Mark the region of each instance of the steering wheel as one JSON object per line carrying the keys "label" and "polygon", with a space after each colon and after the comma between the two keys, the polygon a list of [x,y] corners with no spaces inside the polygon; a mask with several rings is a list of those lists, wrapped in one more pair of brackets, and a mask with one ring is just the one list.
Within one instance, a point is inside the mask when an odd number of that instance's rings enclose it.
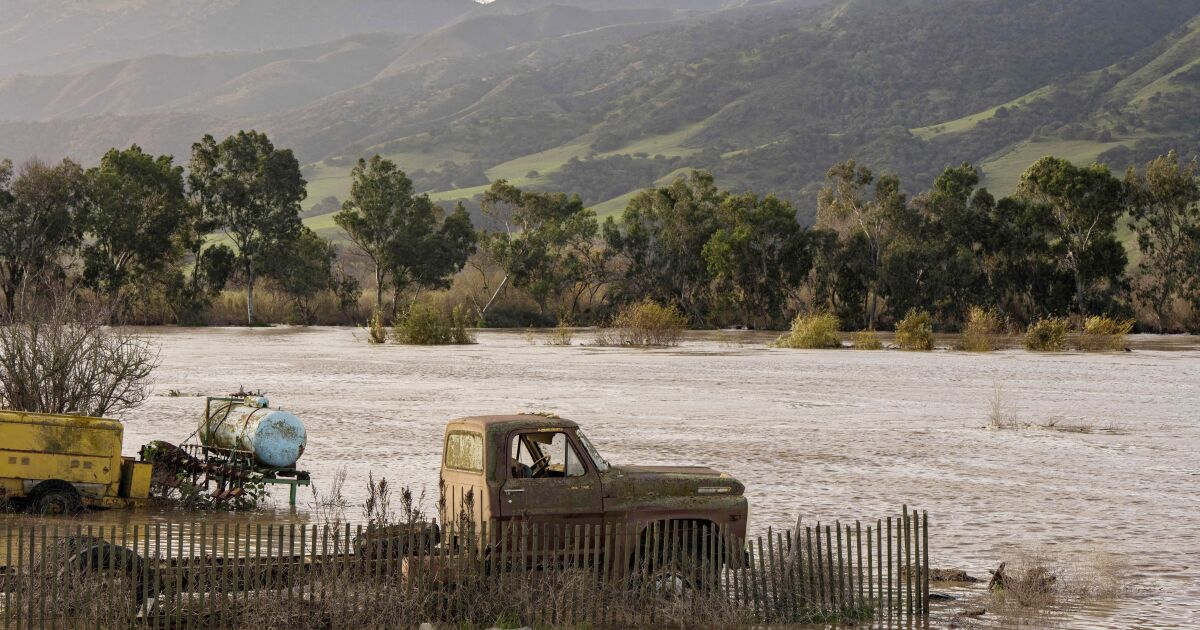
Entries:
{"label": "steering wheel", "polygon": [[550,456],[549,454],[545,454],[531,465],[531,478],[539,478],[547,469],[549,465]]}

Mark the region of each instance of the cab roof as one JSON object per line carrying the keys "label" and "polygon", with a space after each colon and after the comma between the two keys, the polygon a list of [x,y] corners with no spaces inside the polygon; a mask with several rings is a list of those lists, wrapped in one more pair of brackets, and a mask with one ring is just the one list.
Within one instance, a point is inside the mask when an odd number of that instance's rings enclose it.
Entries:
{"label": "cab roof", "polygon": [[449,426],[460,429],[466,428],[485,432],[500,431],[504,432],[512,430],[546,428],[578,428],[578,424],[573,421],[557,417],[537,414],[516,414],[512,415],[499,415],[477,416],[460,418],[450,421]]}

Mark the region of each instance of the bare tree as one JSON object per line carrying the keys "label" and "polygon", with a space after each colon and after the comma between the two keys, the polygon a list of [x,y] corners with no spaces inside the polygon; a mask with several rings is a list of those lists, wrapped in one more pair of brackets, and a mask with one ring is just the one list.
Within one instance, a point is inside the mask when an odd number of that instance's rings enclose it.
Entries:
{"label": "bare tree", "polygon": [[100,417],[117,417],[140,406],[149,396],[149,379],[158,362],[158,351],[149,340],[123,329],[107,327],[109,308],[81,307],[64,291],[52,291],[38,299],[27,300],[0,325],[0,405],[13,410],[46,413],[70,413]]}

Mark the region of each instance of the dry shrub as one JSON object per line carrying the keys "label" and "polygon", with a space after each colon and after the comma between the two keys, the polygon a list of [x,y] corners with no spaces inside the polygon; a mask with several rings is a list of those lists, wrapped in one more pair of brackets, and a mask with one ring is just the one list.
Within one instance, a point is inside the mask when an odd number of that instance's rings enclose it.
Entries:
{"label": "dry shrub", "polygon": [[571,323],[567,320],[563,318],[550,333],[545,343],[552,346],[572,346],[574,335],[574,329]]}
{"label": "dry shrub", "polygon": [[993,574],[989,588],[1000,612],[1018,615],[1032,611],[1046,611],[1063,604],[1112,600],[1130,594],[1135,590],[1132,572],[1125,558],[1109,552],[1096,550],[1073,553],[1069,556],[1051,553],[1043,549],[1015,551]]}
{"label": "dry shrub", "polygon": [[1133,329],[1135,321],[1131,319],[1125,320],[1119,320],[1106,316],[1094,316],[1086,319],[1077,342],[1081,350],[1098,352],[1113,351],[1122,351],[1125,347],[1125,338]]}
{"label": "dry shrub", "polygon": [[368,332],[368,342],[372,344],[382,344],[386,342],[387,336],[383,323],[383,317],[380,310],[376,308],[369,323]]}
{"label": "dry shrub", "polygon": [[[263,286],[255,288],[255,317],[257,322],[269,324],[322,325],[361,325],[363,313],[371,312],[374,302],[361,295],[357,303],[345,305],[331,289],[322,291],[300,303],[293,297],[264,282]],[[231,288],[225,290],[213,300],[212,304],[202,319],[203,324],[213,326],[244,326],[246,322],[246,298],[244,289]]]}
{"label": "dry shrub", "polygon": [[678,344],[683,332],[687,326],[687,319],[675,305],[663,306],[649,299],[624,306],[613,320],[610,328],[597,334],[595,344],[600,345],[635,346],[639,347],[674,346]]}
{"label": "dry shrub", "polygon": [[799,349],[815,349],[840,348],[839,326],[840,322],[835,314],[827,312],[820,312],[807,315],[801,314],[794,319],[791,326],[790,332],[780,337],[775,343],[776,347]]}
{"label": "dry shrub", "polygon": [[26,299],[0,326],[0,406],[19,411],[62,414],[69,413],[93,416],[119,416],[140,406],[149,396],[151,374],[157,366],[158,353],[150,341],[126,330],[107,326],[113,311],[78,306],[65,292],[54,292],[39,299]]}
{"label": "dry shrub", "polygon": [[988,429],[993,430],[1020,428],[1024,426],[1019,420],[1016,411],[1008,402],[1001,383],[997,380],[989,403],[988,424]]}
{"label": "dry shrub", "polygon": [[877,332],[868,330],[855,332],[852,339],[852,348],[859,350],[882,350],[884,346]]}
{"label": "dry shrub", "polygon": [[967,323],[963,332],[960,349],[969,352],[991,352],[998,348],[1000,339],[1005,329],[1004,319],[994,310],[974,306],[969,309]]}
{"label": "dry shrub", "polygon": [[934,338],[931,314],[922,309],[910,309],[904,318],[896,326],[895,336],[897,344],[902,350],[917,351],[931,351],[934,347]]}
{"label": "dry shrub", "polygon": [[1047,352],[1056,352],[1065,350],[1069,331],[1069,323],[1065,318],[1047,317],[1032,323],[1028,328],[1024,340],[1024,346],[1028,351]]}

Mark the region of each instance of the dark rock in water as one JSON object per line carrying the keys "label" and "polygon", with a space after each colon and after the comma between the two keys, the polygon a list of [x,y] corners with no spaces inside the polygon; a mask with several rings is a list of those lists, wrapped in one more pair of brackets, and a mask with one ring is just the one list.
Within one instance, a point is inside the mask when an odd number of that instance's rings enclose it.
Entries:
{"label": "dark rock in water", "polygon": [[927,598],[931,601],[953,601],[957,599],[957,598],[951,595],[942,593],[934,592],[930,592]]}
{"label": "dark rock in water", "polygon": [[975,583],[980,581],[980,580],[967,574],[965,571],[954,569],[939,569],[935,568],[930,570],[929,581],[942,582]]}
{"label": "dark rock in water", "polygon": [[978,608],[974,609],[969,609],[958,612],[958,616],[963,617],[979,617],[985,615],[987,611],[983,608]]}

